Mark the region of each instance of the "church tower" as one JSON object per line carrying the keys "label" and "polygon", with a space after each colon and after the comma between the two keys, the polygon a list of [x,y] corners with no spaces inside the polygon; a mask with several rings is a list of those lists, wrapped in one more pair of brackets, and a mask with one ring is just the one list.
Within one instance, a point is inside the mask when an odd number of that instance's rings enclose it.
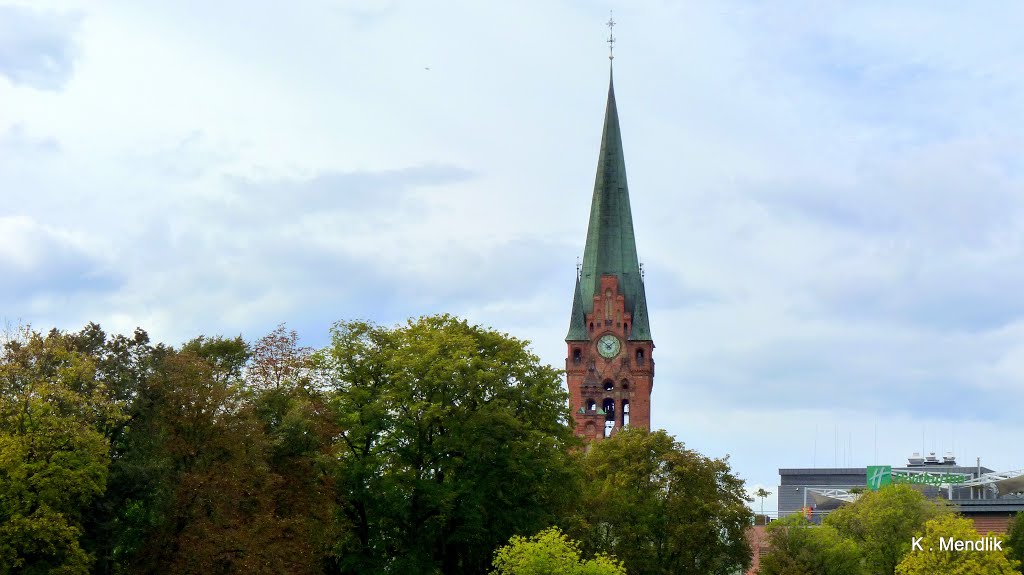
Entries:
{"label": "church tower", "polygon": [[612,435],[626,425],[650,428],[650,399],[653,386],[654,366],[652,355],[654,346],[650,330],[643,279],[636,249],[613,81],[611,76],[585,249],[582,264],[578,269],[569,328],[566,340],[568,351],[566,366],[570,406],[576,422],[576,433],[588,440],[599,440]]}

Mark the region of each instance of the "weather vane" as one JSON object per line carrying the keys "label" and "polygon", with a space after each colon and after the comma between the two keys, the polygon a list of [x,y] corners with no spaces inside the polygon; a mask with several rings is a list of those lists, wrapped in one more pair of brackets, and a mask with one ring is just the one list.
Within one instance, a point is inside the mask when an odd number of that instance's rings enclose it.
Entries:
{"label": "weather vane", "polygon": [[612,11],[610,11],[610,15],[609,20],[606,24],[609,29],[609,36],[607,40],[609,47],[609,60],[614,60],[614,54],[613,54],[615,39],[613,33],[613,29],[616,24],[614,20]]}

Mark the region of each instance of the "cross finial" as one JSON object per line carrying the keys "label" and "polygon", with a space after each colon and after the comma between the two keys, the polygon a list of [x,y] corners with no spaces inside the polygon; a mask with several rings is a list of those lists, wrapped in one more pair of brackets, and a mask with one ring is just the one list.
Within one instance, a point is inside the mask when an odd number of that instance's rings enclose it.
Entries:
{"label": "cross finial", "polygon": [[613,34],[613,29],[616,24],[614,20],[612,11],[610,11],[610,15],[609,20],[606,24],[609,29],[609,36],[607,40],[609,47],[609,60],[613,60],[614,56],[613,52],[614,48],[615,38]]}

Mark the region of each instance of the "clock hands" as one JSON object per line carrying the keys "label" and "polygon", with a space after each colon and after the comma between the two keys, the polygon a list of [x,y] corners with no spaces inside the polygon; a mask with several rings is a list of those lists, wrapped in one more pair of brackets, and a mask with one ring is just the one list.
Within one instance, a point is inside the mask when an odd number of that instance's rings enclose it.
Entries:
{"label": "clock hands", "polygon": [[597,349],[605,358],[610,358],[618,354],[620,343],[614,336],[606,335],[597,341]]}

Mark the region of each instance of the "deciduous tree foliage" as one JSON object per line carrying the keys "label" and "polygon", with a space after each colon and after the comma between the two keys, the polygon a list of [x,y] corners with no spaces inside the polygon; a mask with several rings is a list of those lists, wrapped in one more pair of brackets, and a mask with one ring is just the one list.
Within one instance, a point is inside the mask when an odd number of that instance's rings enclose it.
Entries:
{"label": "deciduous tree foliage", "polygon": [[[150,460],[162,460],[167,480],[157,487],[164,495],[140,550],[132,560],[133,569],[149,572],[197,573],[318,573],[323,557],[316,544],[331,531],[313,523],[324,516],[323,507],[328,500],[314,474],[310,481],[295,481],[292,471],[306,467],[304,459],[314,457],[301,449],[275,453],[274,434],[280,426],[258,419],[257,400],[248,394],[233,359],[241,357],[240,345],[226,346],[215,340],[216,348],[185,346],[189,351],[168,354],[151,386],[157,398],[145,424],[145,435],[157,439]],[[304,412],[293,410],[288,400],[285,416],[294,420],[303,418]],[[296,469],[282,469],[291,463]]]}
{"label": "deciduous tree foliage", "polygon": [[245,385],[250,392],[250,405],[262,428],[267,447],[265,454],[269,470],[275,476],[274,487],[269,493],[276,522],[280,522],[286,537],[283,551],[293,556],[292,572],[321,572],[330,560],[331,550],[340,535],[335,520],[335,494],[324,469],[337,428],[333,425],[325,394],[310,385],[311,350],[298,346],[297,333],[279,327],[256,342],[246,371]]}
{"label": "deciduous tree foliage", "polygon": [[925,522],[951,512],[940,503],[929,499],[909,485],[897,484],[864,494],[855,502],[841,507],[826,517],[825,524],[835,528],[840,534],[854,541],[863,553],[869,573],[881,575],[892,575],[902,559],[910,550],[912,537],[923,530]]}
{"label": "deciduous tree foliage", "polygon": [[124,415],[99,429],[110,443],[110,464],[106,490],[101,497],[94,500],[85,514],[83,545],[95,558],[93,573],[106,574],[122,572],[124,564],[138,549],[142,535],[148,528],[154,512],[154,502],[161,494],[155,487],[162,481],[165,474],[160,458],[150,458],[151,452],[139,447],[151,444],[154,439],[141,432],[152,401],[148,383],[168,350],[164,345],[151,346],[148,334],[137,328],[131,337],[120,335],[108,336],[97,324],[89,324],[82,331],[64,336],[76,351],[89,357],[96,364],[96,378],[109,404]]}
{"label": "deciduous tree foliage", "polygon": [[1007,549],[1007,556],[1018,562],[1018,570],[1022,570],[1024,566],[1024,512],[1019,512],[1011,521],[1004,545]]}
{"label": "deciduous tree foliage", "polygon": [[497,551],[494,558],[492,575],[626,575],[626,571],[622,564],[609,556],[600,554],[590,560],[583,560],[577,543],[567,537],[557,528],[549,528],[530,538],[513,536],[508,544]]}
{"label": "deciduous tree foliage", "polygon": [[515,533],[533,533],[554,522],[572,503],[573,466],[567,447],[573,443],[566,394],[562,389],[559,372],[541,364],[521,340],[446,316],[424,317],[392,330],[364,322],[343,322],[334,326],[332,344],[316,357],[339,431],[334,447],[331,473],[339,493],[338,506],[349,529],[337,548],[339,572],[371,575],[377,573],[482,573],[489,567],[493,551]]}
{"label": "deciduous tree foliage", "polygon": [[[539,363],[524,341],[447,316],[432,316],[389,329],[366,322],[341,322],[333,328],[331,344],[317,353],[299,346],[297,335],[281,326],[251,345],[240,337],[200,336],[176,349],[151,342],[145,331],[110,336],[94,323],[75,333],[22,331],[0,351],[0,573],[93,573],[107,575],[145,573],[476,574],[535,565],[523,549],[570,558],[576,546],[553,530],[511,546],[494,565],[495,552],[515,535],[526,536],[556,525],[579,532],[589,556],[622,550],[635,573],[724,573],[743,566],[750,557],[742,533],[750,518],[740,484],[723,460],[708,459],[687,450],[663,433],[626,432],[587,453],[575,437],[559,371]],[[581,561],[577,555],[566,573],[622,572],[610,560]]]}
{"label": "deciduous tree foliage", "polygon": [[238,572],[243,567],[259,567],[248,560],[267,551],[253,530],[267,511],[261,498],[269,480],[263,459],[265,444],[255,421],[244,410],[238,388],[224,381],[225,374],[193,352],[170,353],[152,385],[159,399],[144,426],[148,436],[157,440],[150,460],[162,460],[166,480],[157,487],[163,494],[160,511],[140,553],[135,558],[137,569],[180,573]]}
{"label": "deciduous tree foliage", "polygon": [[259,339],[252,347],[252,361],[247,367],[246,382],[249,387],[258,390],[277,390],[308,386],[310,382],[312,349],[298,345],[298,334],[293,330],[287,330],[282,323],[269,334]]}
{"label": "deciduous tree foliage", "polygon": [[[96,451],[106,473],[105,490],[90,499],[67,528],[55,523],[53,517],[41,515],[50,538],[82,553],[65,553],[38,532],[29,539],[45,549],[48,563],[84,564],[61,559],[65,555],[93,560],[93,573],[202,572],[320,572],[331,540],[331,501],[324,477],[314,464],[322,452],[324,427],[316,424],[315,394],[282,384],[272,397],[250,392],[242,377],[249,353],[247,344],[239,338],[201,337],[187,343],[179,353],[162,346],[151,347],[146,333],[138,329],[133,337],[109,336],[92,323],[79,333],[24,336],[32,345],[9,346],[2,368],[6,373],[24,373],[26,365],[56,374],[53,349],[94,368],[91,402],[77,398],[70,403],[116,413],[119,417],[91,417],[82,429],[85,437],[96,436],[110,448]],[[0,390],[10,399],[20,388],[8,380]],[[53,406],[53,397],[39,396],[43,406]],[[26,529],[25,521],[10,523]],[[83,489],[91,484],[77,480]],[[62,388],[50,385],[51,393]]]}
{"label": "deciduous tree foliage", "polygon": [[212,378],[219,382],[237,383],[241,377],[242,372],[251,353],[248,345],[241,336],[230,339],[217,336],[212,337],[200,336],[182,346],[181,352],[191,354],[203,360],[209,368]]}
{"label": "deciduous tree foliage", "polygon": [[726,459],[711,459],[686,448],[663,431],[650,432],[639,428],[628,428],[594,445],[584,459],[586,478],[580,537],[589,551],[605,551],[623,560],[630,573],[696,575],[730,574],[747,568],[752,559],[745,533],[753,518],[742,481],[733,475]]}
{"label": "deciduous tree foliage", "polygon": [[919,531],[917,535],[925,537],[921,543],[922,550],[912,551],[906,554],[895,570],[897,575],[1014,575],[1019,564],[1014,560],[1008,558],[1006,553],[1000,550],[986,551],[943,551],[940,545],[940,538],[951,538],[962,541],[974,541],[981,538],[970,520],[950,514],[926,521],[923,531]]}
{"label": "deciduous tree foliage", "polygon": [[56,332],[45,336],[25,330],[6,343],[0,358],[0,573],[87,573],[94,559],[81,545],[84,512],[92,501],[105,492],[109,463],[107,439],[98,429],[116,426],[121,416],[116,406],[106,401],[102,385],[97,381],[95,365],[88,357],[74,351],[66,339]]}
{"label": "deciduous tree foliage", "polygon": [[855,543],[839,534],[835,529],[827,525],[814,525],[801,515],[793,515],[768,524],[767,529],[769,544],[769,552],[761,558],[758,575],[870,575],[864,567],[860,551]]}

